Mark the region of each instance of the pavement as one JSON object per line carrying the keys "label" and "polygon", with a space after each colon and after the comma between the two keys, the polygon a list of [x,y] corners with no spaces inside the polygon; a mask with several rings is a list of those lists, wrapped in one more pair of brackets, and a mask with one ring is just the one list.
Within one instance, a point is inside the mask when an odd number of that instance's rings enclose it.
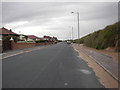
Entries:
{"label": "pavement", "polygon": [[103,68],[115,79],[119,81],[120,81],[118,77],[118,63],[116,62],[115,61],[111,56],[106,55],[102,53],[97,52],[93,50],[87,49],[77,44],[78,49],[79,48],[90,57],[95,61]]}
{"label": "pavement", "polygon": [[4,58],[3,57],[2,64],[2,87],[5,88],[104,88],[104,87],[99,81],[95,74],[95,73],[87,64],[83,59],[79,58],[78,57],[79,54],[72,48],[71,44],[68,44],[64,42],[63,42],[56,44],[48,46],[50,47],[40,49],[36,49],[28,52],[22,53]]}

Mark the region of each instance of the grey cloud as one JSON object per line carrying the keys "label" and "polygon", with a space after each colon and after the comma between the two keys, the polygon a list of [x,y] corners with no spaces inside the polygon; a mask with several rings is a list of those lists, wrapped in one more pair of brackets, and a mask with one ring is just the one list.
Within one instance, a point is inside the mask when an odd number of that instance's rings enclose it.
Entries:
{"label": "grey cloud", "polygon": [[[58,16],[63,15],[67,12],[65,11],[69,11],[68,13],[73,10],[75,11],[79,11],[81,15],[81,19],[83,16],[83,19],[94,19],[103,18],[104,16],[104,18],[108,17],[106,18],[113,16],[116,11],[111,9],[115,9],[117,6],[115,8],[115,4],[111,3],[26,3],[24,2],[20,3],[22,2],[17,3],[19,2],[14,3],[6,2],[4,3],[3,4],[3,22],[5,23],[14,21],[23,20],[29,20],[38,19],[35,17],[39,17],[41,20],[42,18],[47,19],[53,17],[60,17]],[[79,10],[76,9],[81,9]],[[107,11],[110,10],[109,12]],[[113,12],[110,12],[111,11]]]}
{"label": "grey cloud", "polygon": [[5,3],[7,2],[3,3],[3,18],[4,22],[9,22],[21,20],[33,20],[37,19],[37,17],[41,19],[44,19],[42,18],[47,19],[53,17],[55,17],[56,13],[58,15],[60,15],[62,11],[59,11],[62,9],[58,7],[60,6],[52,5],[54,4],[42,3],[14,3],[10,2],[12,3]]}
{"label": "grey cloud", "polygon": [[[2,27],[2,14],[0,14],[0,27]],[[0,1],[0,13],[2,13],[2,3]]]}
{"label": "grey cloud", "polygon": [[[86,32],[91,32],[92,28],[89,24],[89,22],[94,23],[99,26],[99,23],[103,23],[102,26],[100,27],[104,26],[103,24],[110,24],[117,21],[118,11],[118,6],[116,2],[83,2],[77,3],[79,2],[66,3],[64,2],[60,3],[52,2],[54,3],[49,2],[45,3],[41,2],[3,2],[2,5],[2,15],[3,23],[4,25],[9,24],[15,22],[23,21],[27,21],[30,22],[19,26],[14,27],[16,30],[20,28],[40,26],[41,27],[46,27],[47,30],[51,30],[52,33],[52,30],[65,30],[71,25],[75,27],[74,29],[77,30],[77,14],[71,14],[72,11],[76,11],[75,12],[79,11],[80,13],[80,19],[81,25],[83,25],[83,30],[87,30],[82,34],[86,34]],[[89,27],[89,29],[85,28],[84,27],[85,25]],[[96,26],[97,27],[93,29],[101,28]],[[107,21],[104,23],[105,19]],[[58,22],[58,23],[56,22],[57,20]],[[85,23],[82,22],[86,21],[85,22]],[[97,24],[95,23],[98,22]],[[95,21],[97,22],[94,22]]]}

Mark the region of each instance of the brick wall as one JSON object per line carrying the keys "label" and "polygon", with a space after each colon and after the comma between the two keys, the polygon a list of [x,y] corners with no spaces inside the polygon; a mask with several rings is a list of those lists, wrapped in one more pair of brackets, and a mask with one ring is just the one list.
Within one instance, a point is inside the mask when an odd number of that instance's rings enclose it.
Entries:
{"label": "brick wall", "polygon": [[2,40],[0,40],[0,54],[2,51]]}
{"label": "brick wall", "polygon": [[0,45],[2,45],[2,40],[0,40]]}
{"label": "brick wall", "polygon": [[54,44],[51,42],[47,42],[43,43],[37,43],[34,45],[38,46],[41,45],[45,45]]}
{"label": "brick wall", "polygon": [[12,42],[12,50],[14,50],[26,48],[37,46],[42,45],[46,45],[53,44],[51,42],[39,43],[18,43]]}

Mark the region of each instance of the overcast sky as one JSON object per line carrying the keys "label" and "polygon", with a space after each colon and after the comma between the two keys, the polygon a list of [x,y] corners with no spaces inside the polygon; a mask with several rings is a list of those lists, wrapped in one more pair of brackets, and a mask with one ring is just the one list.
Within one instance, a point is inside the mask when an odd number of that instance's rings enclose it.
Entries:
{"label": "overcast sky", "polygon": [[79,12],[80,14],[80,37],[82,37],[92,32],[105,28],[106,25],[109,25],[114,23],[118,21],[118,3],[116,2],[65,2],[67,3],[63,2],[3,2],[2,5],[2,20],[3,26],[9,29],[11,29],[15,32],[19,34],[31,35],[35,35],[41,37],[45,35],[54,36],[58,37],[58,39],[69,39],[71,38],[71,34],[72,28],[73,26],[73,38],[76,39],[77,37],[77,14],[75,13],[72,14],[71,12]]}

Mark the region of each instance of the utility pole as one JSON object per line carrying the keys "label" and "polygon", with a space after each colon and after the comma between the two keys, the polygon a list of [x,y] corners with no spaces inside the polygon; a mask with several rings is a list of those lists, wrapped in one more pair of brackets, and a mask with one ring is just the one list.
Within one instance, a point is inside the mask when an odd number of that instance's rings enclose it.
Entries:
{"label": "utility pole", "polygon": [[[77,13],[77,17],[78,21],[77,20],[78,24],[78,40],[80,36],[79,33],[79,12],[75,12]],[[74,13],[73,11],[72,13]]]}
{"label": "utility pole", "polygon": [[73,39],[73,26],[72,28],[72,41]]}
{"label": "utility pole", "polygon": [[80,35],[79,34],[79,12],[77,12],[78,18],[78,40]]}

